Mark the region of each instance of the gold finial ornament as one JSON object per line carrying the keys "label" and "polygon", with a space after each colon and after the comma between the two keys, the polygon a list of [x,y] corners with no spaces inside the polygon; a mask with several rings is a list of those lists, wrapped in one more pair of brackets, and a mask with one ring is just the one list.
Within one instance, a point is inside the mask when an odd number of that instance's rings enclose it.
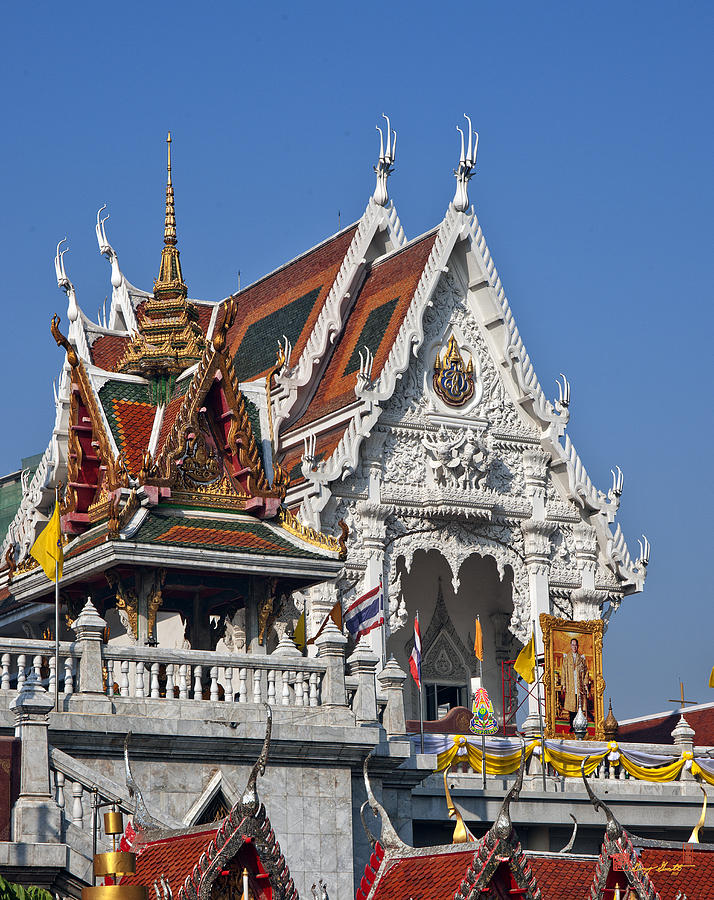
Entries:
{"label": "gold finial ornament", "polygon": [[207,343],[198,323],[198,312],[195,305],[187,300],[188,290],[183,278],[177,241],[174,194],[172,179],[171,150],[172,139],[169,131],[167,139],[167,174],[164,239],[158,276],[154,284],[154,297],[145,303],[139,317],[139,334],[134,337],[118,367],[119,371],[151,378],[171,379],[199,361]]}
{"label": "gold finial ornament", "polygon": [[698,823],[695,826],[688,840],[688,843],[700,843],[700,832],[704,826],[707,807],[707,792],[703,785],[699,782],[699,786],[704,795],[703,805]]}
{"label": "gold finial ornament", "polygon": [[457,819],[452,838],[452,844],[467,843],[470,839],[470,834],[461,814],[452,801],[447,779],[447,770],[443,772],[445,793],[449,818]]}
{"label": "gold finial ornament", "polygon": [[603,724],[603,731],[605,740],[610,741],[616,739],[619,728],[619,724],[614,715],[612,709],[611,698],[609,704],[609,712]]}

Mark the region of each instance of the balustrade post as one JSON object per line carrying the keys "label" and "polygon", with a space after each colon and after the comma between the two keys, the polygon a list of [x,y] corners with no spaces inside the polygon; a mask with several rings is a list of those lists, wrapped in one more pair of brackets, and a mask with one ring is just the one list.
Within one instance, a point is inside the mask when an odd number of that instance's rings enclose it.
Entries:
{"label": "balustrade post", "polygon": [[160,698],[159,674],[160,666],[158,662],[151,663],[150,686],[150,694],[151,698],[156,699]]}
{"label": "balustrade post", "polygon": [[347,661],[350,674],[357,677],[358,683],[353,702],[352,709],[358,724],[378,724],[376,697],[376,685],[375,676],[379,659],[371,650],[360,642],[353,653]]}
{"label": "balustrade post", "polygon": [[226,702],[234,702],[233,675],[233,668],[229,666],[225,668],[225,698]]}
{"label": "balustrade post", "polygon": [[407,676],[392,656],[377,677],[387,697],[387,702],[383,716],[383,725],[388,737],[406,735],[406,720],[404,704],[404,683]]}
{"label": "balustrade post", "polygon": [[34,843],[54,842],[60,839],[61,817],[56,804],[51,795],[48,738],[49,714],[54,705],[52,696],[44,689],[34,669],[25,681],[22,689],[10,704],[15,720],[15,735],[21,741],[20,794],[13,812],[13,840]]}
{"label": "balustrade post", "polygon": [[210,701],[219,701],[218,675],[218,667],[213,665],[210,669]]}
{"label": "balustrade post", "polygon": [[315,642],[318,648],[318,657],[326,662],[326,669],[321,690],[321,706],[347,706],[347,698],[345,686],[345,650],[347,643],[347,639],[337,627],[331,617],[322,632]]}
{"label": "balustrade post", "polygon": [[[688,754],[687,758],[691,760],[693,755],[695,732],[682,713],[678,722],[671,734],[672,736],[674,745],[678,747],[682,756]],[[691,781],[695,780],[691,770],[691,765],[686,765],[682,769],[679,778],[682,781]]]}
{"label": "balustrade post", "polygon": [[9,653],[2,654],[0,684],[0,691],[6,691],[10,690],[10,669],[11,657]]}
{"label": "balustrade post", "polygon": [[63,691],[66,697],[74,693],[74,680],[73,661],[72,657],[66,657],[64,664],[64,678]]}
{"label": "balustrade post", "polygon": [[79,671],[79,686],[82,694],[95,694],[105,698],[103,681],[102,660],[102,642],[107,623],[98,613],[91,600],[87,600],[78,618],[72,625],[78,640],[83,648]]}

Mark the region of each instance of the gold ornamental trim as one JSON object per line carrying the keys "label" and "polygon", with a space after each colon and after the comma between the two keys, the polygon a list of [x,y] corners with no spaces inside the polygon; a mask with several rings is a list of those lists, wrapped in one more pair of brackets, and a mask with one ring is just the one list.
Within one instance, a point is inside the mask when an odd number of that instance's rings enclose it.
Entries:
{"label": "gold ornamental trim", "polygon": [[305,525],[287,508],[281,507],[278,514],[277,524],[293,535],[303,540],[307,543],[320,549],[338,553],[342,551],[340,539],[325,534]]}

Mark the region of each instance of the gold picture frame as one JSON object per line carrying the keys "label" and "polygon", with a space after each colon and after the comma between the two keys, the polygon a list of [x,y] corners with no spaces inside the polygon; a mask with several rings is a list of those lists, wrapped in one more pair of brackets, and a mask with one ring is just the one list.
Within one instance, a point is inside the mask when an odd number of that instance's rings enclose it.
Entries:
{"label": "gold picture frame", "polygon": [[541,613],[540,619],[544,648],[544,678],[546,721],[546,738],[573,738],[572,721],[579,706],[586,713],[588,724],[586,739],[603,740],[604,704],[603,699],[606,684],[602,672],[602,654],[604,622],[599,620],[572,621]]}

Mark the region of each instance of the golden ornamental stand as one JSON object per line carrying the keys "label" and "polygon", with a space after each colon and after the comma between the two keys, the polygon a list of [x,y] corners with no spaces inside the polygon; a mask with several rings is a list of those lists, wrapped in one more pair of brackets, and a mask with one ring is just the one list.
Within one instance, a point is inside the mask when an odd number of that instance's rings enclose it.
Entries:
{"label": "golden ornamental stand", "polygon": [[[104,814],[104,826],[105,834],[112,837],[113,850],[108,852],[95,854],[93,864],[93,876],[110,876],[116,882],[126,875],[136,874],[136,854],[132,852],[117,850],[117,836],[124,833],[122,812],[113,810]],[[147,900],[147,888],[142,885],[124,885],[115,883],[86,887],[82,889],[82,900]]]}

